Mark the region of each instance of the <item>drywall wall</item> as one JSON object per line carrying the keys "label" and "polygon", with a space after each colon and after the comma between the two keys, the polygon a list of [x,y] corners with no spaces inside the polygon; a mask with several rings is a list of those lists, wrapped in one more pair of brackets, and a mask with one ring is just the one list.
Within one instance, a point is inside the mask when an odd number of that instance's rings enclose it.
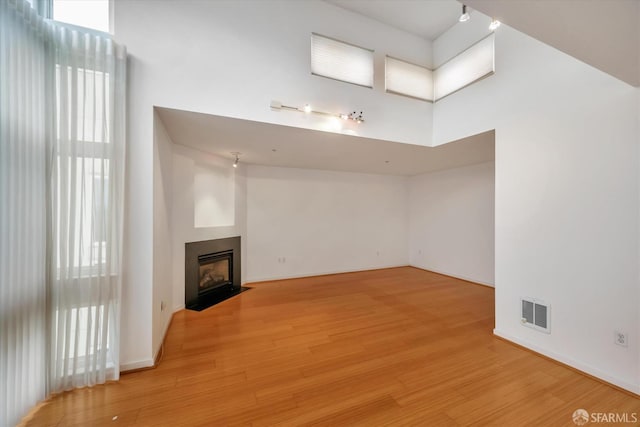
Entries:
{"label": "drywall wall", "polygon": [[[501,26],[496,33],[496,74],[436,103],[434,111],[434,139],[436,144],[492,129],[496,131],[495,252],[496,321],[495,333],[634,392],[640,392],[638,339],[640,335],[638,312],[638,218],[639,214],[638,147],[638,94],[635,88],[507,26]],[[471,26],[458,24],[434,42],[434,58],[450,56],[462,39],[483,37],[490,19],[476,12]],[[520,297],[539,298],[551,305],[551,334],[546,334],[521,326]],[[614,345],[614,330],[626,331],[631,339],[627,348]]]}
{"label": "drywall wall", "polygon": [[[282,0],[258,1],[239,1],[142,0],[133,2],[123,1],[115,3],[115,37],[126,45],[131,56],[132,93],[144,96],[141,101],[161,106],[299,127],[327,130],[327,117],[270,110],[270,100],[278,100],[285,104],[302,107],[306,102],[319,111],[339,112],[363,111],[368,126],[355,128],[360,136],[429,145],[432,104],[384,92],[384,58],[386,54],[426,66],[431,66],[431,44],[426,40],[330,4],[316,0],[297,2]],[[374,50],[375,84],[372,89],[311,75],[310,70],[310,41],[311,31]]]}
{"label": "drywall wall", "polygon": [[406,210],[407,194],[406,177],[374,175],[351,173],[256,166],[250,165],[248,169],[247,191],[248,281],[253,281],[370,269],[404,265],[408,265]]}
{"label": "drywall wall", "polygon": [[[125,192],[121,302],[120,371],[149,367],[153,364],[152,339],[153,330],[161,326],[152,324],[153,282],[153,243],[154,193],[154,159],[157,155],[153,139],[153,109],[146,109],[149,127],[144,129],[143,135],[134,136],[130,126],[127,130]],[[138,100],[129,97],[129,108],[135,109],[134,105]]]}
{"label": "drywall wall", "polygon": [[[149,296],[153,294],[154,216],[154,147],[153,105],[322,130],[327,127],[326,118],[270,109],[270,100],[277,99],[292,106],[310,103],[318,110],[339,112],[354,109],[364,112],[368,126],[360,128],[362,136],[428,145],[430,141],[432,104],[384,92],[383,71],[385,54],[428,66],[431,61],[431,44],[425,40],[321,1],[228,1],[141,0],[114,2],[114,34],[118,42],[127,46],[129,55],[128,82],[128,111],[127,190],[125,221],[122,322],[128,327],[123,328],[121,358],[123,365],[151,360],[154,352],[151,340],[152,301]],[[310,35],[312,31],[375,49],[375,89],[364,88],[310,75]],[[153,330],[162,328],[154,323]]]}
{"label": "drywall wall", "polygon": [[[255,281],[396,266],[408,264],[407,249],[407,178],[403,177],[246,165],[241,162],[238,168],[233,168],[230,161],[179,145],[172,144],[172,191],[170,279],[172,290],[173,311],[184,307],[184,244],[188,242],[236,236],[242,236],[242,283]],[[232,186],[234,219],[233,225],[216,227],[196,227],[194,223],[194,211],[201,195],[194,191],[198,173],[208,170],[212,175],[223,176],[225,170],[234,173],[234,180],[219,179],[218,183]],[[219,210],[210,209],[212,215]]]}
{"label": "drywall wall", "polygon": [[194,170],[194,181],[193,185],[194,199],[194,224],[195,228],[227,227],[235,225],[235,192],[234,186],[236,169],[226,160],[223,165],[217,166],[210,165],[202,166],[196,163]]}
{"label": "drywall wall", "polygon": [[494,279],[494,162],[481,164],[415,176],[409,179],[408,207],[409,223],[409,242],[410,264],[417,267],[493,286]]}
{"label": "drywall wall", "polygon": [[153,201],[153,288],[152,311],[152,340],[151,345],[156,353],[159,349],[172,315],[172,222],[173,190],[173,144],[159,116],[154,111],[154,174]]}
{"label": "drywall wall", "polygon": [[[242,267],[241,274],[243,283],[245,282],[247,264],[246,235],[246,186],[245,165],[241,164],[234,169],[230,160],[222,158],[183,146],[173,144],[173,166],[172,188],[173,198],[172,221],[172,261],[172,310],[184,309],[185,299],[185,243],[238,236],[242,238]],[[201,209],[206,198],[208,204],[212,197],[220,200],[223,205],[221,209],[209,209],[209,216],[221,215],[226,220],[229,216],[229,212],[234,212],[229,225],[208,227],[196,226],[196,208]],[[208,193],[197,188],[198,175],[215,177],[217,194]],[[209,222],[214,223],[219,222],[214,216]],[[206,216],[201,210],[200,215]]]}

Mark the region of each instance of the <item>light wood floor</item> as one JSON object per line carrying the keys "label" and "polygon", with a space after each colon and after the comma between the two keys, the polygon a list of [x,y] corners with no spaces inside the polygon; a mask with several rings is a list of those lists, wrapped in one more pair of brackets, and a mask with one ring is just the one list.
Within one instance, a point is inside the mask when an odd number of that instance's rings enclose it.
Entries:
{"label": "light wood floor", "polygon": [[40,426],[130,425],[165,426],[272,425],[422,425],[573,426],[571,415],[579,407],[591,412],[640,412],[640,400],[493,336],[494,289],[409,267],[392,269],[256,284],[254,289],[202,312],[183,311],[176,314],[167,336],[162,360],[156,369],[125,375],[120,382],[61,394],[41,408],[27,425]]}

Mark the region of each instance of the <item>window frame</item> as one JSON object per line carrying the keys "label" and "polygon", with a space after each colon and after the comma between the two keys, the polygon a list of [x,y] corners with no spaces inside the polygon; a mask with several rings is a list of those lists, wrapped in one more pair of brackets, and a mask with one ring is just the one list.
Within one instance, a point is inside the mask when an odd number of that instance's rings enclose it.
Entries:
{"label": "window frame", "polygon": [[94,34],[108,37],[112,37],[114,34],[114,26],[115,4],[115,0],[107,0],[108,4],[108,30],[107,32],[93,28],[56,20],[54,18],[54,0],[32,0],[32,5],[38,12],[43,17],[69,29],[74,30],[81,30],[84,32],[89,32]]}

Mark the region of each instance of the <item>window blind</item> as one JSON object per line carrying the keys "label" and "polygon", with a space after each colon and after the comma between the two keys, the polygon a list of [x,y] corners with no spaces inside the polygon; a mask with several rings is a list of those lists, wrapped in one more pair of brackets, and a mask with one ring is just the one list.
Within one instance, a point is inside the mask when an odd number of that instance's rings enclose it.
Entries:
{"label": "window blind", "polygon": [[385,62],[385,85],[387,93],[394,93],[428,101],[433,101],[433,73],[430,69],[394,58],[387,56]]}
{"label": "window blind", "polygon": [[438,100],[463,88],[493,73],[495,69],[494,64],[494,34],[491,35],[481,40],[439,67],[434,72],[434,91],[435,99]]}
{"label": "window blind", "polygon": [[313,33],[311,37],[311,70],[312,74],[371,88],[373,87],[374,70],[373,61],[373,51]]}

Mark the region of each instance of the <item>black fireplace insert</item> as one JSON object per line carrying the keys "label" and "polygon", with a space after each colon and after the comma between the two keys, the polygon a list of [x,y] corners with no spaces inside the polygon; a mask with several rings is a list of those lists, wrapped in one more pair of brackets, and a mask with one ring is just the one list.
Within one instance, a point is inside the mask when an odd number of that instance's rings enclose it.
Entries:
{"label": "black fireplace insert", "polygon": [[198,256],[199,272],[198,291],[199,295],[204,295],[221,287],[228,286],[233,286],[233,251],[225,251],[221,252],[208,254]]}
{"label": "black fireplace insert", "polygon": [[185,243],[185,308],[199,311],[239,293],[246,288],[241,288],[241,245],[240,236],[235,237]]}

